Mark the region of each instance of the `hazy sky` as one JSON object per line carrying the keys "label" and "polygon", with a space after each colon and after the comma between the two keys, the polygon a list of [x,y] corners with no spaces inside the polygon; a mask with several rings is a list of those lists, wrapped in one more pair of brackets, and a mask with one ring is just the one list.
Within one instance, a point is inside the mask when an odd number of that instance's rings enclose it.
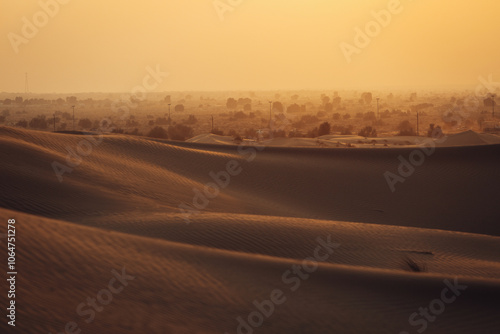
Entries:
{"label": "hazy sky", "polygon": [[[432,85],[477,85],[478,77],[491,74],[500,82],[500,48],[497,36],[500,31],[500,2],[492,0],[458,1],[454,0],[401,0],[398,8],[395,0],[220,0],[219,4],[241,2],[222,14],[215,9],[213,0],[146,0],[142,1],[92,0],[60,0],[58,12],[54,6],[55,0],[0,0],[1,41],[0,92],[24,92],[24,72],[29,72],[30,90],[35,93],[56,92],[127,92],[141,83],[147,74],[146,66],[171,73],[155,90],[236,90],[366,88],[378,89],[385,86],[428,87]],[[372,38],[370,44],[360,46],[348,62],[340,46],[342,42],[355,46],[356,26],[364,31],[368,23],[374,20],[372,13],[389,7],[395,11],[389,23],[377,31],[377,25],[370,24]],[[24,27],[24,17],[30,22],[38,21],[38,33]],[[51,4],[52,17],[42,13],[41,3]]]}

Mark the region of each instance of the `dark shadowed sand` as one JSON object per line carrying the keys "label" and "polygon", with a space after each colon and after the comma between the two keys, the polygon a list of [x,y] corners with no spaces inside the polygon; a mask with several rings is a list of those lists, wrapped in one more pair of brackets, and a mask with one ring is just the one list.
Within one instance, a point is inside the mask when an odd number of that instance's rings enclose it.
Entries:
{"label": "dark shadowed sand", "polygon": [[[468,287],[454,295],[448,287],[445,309],[426,325],[425,333],[500,333],[500,145],[477,141],[478,136],[467,134],[455,138],[425,157],[425,162],[391,192],[383,173],[397,173],[401,155],[407,159],[416,148],[325,148],[269,146],[260,151],[248,147],[208,144],[200,137],[197,143],[181,143],[108,135],[60,182],[53,171],[52,162],[66,163],[67,147],[76,150],[84,135],[46,133],[2,127],[0,131],[0,163],[2,177],[0,199],[0,233],[6,233],[7,219],[16,218],[17,277],[17,318],[15,330],[1,321],[1,333],[63,333],[67,323],[75,322],[82,333],[238,333],[238,316],[246,321],[273,292],[281,291],[281,303],[251,331],[259,333],[416,333],[423,325],[411,325],[411,315],[443,298],[444,280]],[[226,170],[229,161],[236,171],[224,188],[198,211],[192,201],[214,179],[210,176]],[[108,304],[92,316],[86,300],[97,296]],[[118,273],[123,282],[115,278],[116,293],[101,292]],[[313,256],[320,244],[322,259],[316,264],[302,261]],[[0,305],[7,305],[6,285],[1,284]],[[412,261],[425,272],[413,272],[407,262]],[[180,205],[194,208],[189,215],[179,209]],[[293,267],[305,265],[300,275],[293,273]]]}

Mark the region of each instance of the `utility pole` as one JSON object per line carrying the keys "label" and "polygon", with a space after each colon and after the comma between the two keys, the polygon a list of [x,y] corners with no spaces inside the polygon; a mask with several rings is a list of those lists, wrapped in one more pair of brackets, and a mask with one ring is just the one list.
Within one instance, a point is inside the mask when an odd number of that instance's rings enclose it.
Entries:
{"label": "utility pole", "polygon": [[211,133],[213,133],[214,127],[214,118],[212,114],[211,118],[212,122]]}
{"label": "utility pole", "polygon": [[270,114],[269,127],[271,130],[272,115],[272,103],[274,102],[270,101],[269,100],[270,108]]}
{"label": "utility pole", "polygon": [[28,94],[29,92],[28,76],[28,73],[25,73],[25,93]]}
{"label": "utility pole", "polygon": [[73,112],[73,131],[75,131],[75,107],[74,105],[72,106]]}
{"label": "utility pole", "polygon": [[56,130],[56,117],[55,112],[53,116],[54,118],[54,133]]}
{"label": "utility pole", "polygon": [[492,100],[492,117],[495,118],[495,102],[496,104],[495,100],[496,94],[492,94],[491,98]]}
{"label": "utility pole", "polygon": [[379,102],[380,98],[378,97],[376,98],[377,102],[377,120],[379,117]]}
{"label": "utility pole", "polygon": [[419,134],[419,111],[417,111],[417,137]]}
{"label": "utility pole", "polygon": [[169,125],[171,121],[170,112],[171,105],[169,102],[168,106],[169,114]]}

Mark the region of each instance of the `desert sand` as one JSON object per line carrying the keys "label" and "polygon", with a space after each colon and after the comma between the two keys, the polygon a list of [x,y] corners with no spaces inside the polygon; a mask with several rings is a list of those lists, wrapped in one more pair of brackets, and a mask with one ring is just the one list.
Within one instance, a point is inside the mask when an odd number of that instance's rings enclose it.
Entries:
{"label": "desert sand", "polygon": [[[252,145],[275,146],[286,147],[321,147],[340,148],[344,147],[375,148],[402,147],[410,147],[423,144],[432,139],[419,136],[407,136],[387,137],[367,138],[356,135],[326,135],[316,138],[277,138],[257,140],[245,140],[245,143]],[[478,133],[470,130],[465,132],[448,135],[436,142],[436,146],[442,147],[459,146],[476,146],[483,145],[500,144],[500,137],[495,135],[484,133]],[[202,134],[187,140],[187,142],[209,144],[232,145],[237,144],[232,136],[221,136],[213,134]]]}
{"label": "desert sand", "polygon": [[[451,136],[430,151],[423,151],[412,138],[378,138],[376,144],[355,144],[364,137],[342,138],[333,136],[318,139],[328,143],[318,148],[312,140],[300,139],[286,143],[276,140],[253,147],[251,142],[239,147],[227,139],[205,134],[186,142],[163,141],[122,135],[106,135],[101,138],[0,127],[0,162],[2,178],[0,198],[0,233],[6,233],[8,219],[16,219],[16,243],[18,279],[16,283],[16,328],[1,322],[1,333],[66,333],[99,333],[420,333],[500,333],[500,170],[500,144],[497,137],[469,132]],[[422,163],[391,190],[384,175],[389,172],[397,176],[402,159],[409,162],[415,151],[424,152]],[[54,161],[67,166],[68,150],[85,154],[69,160],[74,166],[59,179],[53,170]],[[213,175],[230,174],[226,187],[211,188],[212,193],[203,195],[208,184],[216,185]],[[87,297],[105,301],[91,319]],[[424,308],[432,310],[444,306],[428,318],[413,315]],[[0,305],[7,305],[6,285],[2,284]],[[2,259],[6,263],[6,240],[2,238]],[[414,262],[422,271],[412,271],[408,262]],[[112,278],[118,292],[109,293]],[[262,312],[257,305],[268,305]],[[358,147],[346,148],[348,142]],[[450,286],[460,286],[454,293]]]}

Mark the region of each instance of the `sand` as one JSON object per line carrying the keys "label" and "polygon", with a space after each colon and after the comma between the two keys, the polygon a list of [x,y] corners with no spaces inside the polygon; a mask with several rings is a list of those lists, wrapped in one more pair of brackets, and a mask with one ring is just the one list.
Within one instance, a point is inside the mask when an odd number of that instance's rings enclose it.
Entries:
{"label": "sand", "polygon": [[[210,144],[200,138],[184,143],[108,134],[101,140],[73,134],[58,134],[0,127],[0,163],[2,174],[0,202],[0,233],[6,233],[7,219],[16,218],[17,280],[17,319],[15,328],[0,322],[1,333],[63,333],[66,324],[73,322],[82,333],[414,333],[426,326],[425,333],[498,333],[500,329],[500,210],[498,204],[500,145],[489,142],[477,146],[475,134],[450,136],[448,145],[425,152],[415,146],[376,148],[336,148],[294,147],[290,144],[240,148],[210,134]],[[110,280],[124,269],[129,277],[121,292],[109,294],[113,297],[89,323],[89,315],[79,315],[77,309],[86,299],[106,296]],[[401,161],[410,161],[415,151],[424,152],[422,163],[391,191],[384,173],[397,174]],[[214,183],[213,175],[232,170],[227,186],[196,208],[193,202],[209,183]],[[67,149],[88,153],[59,181],[52,167],[53,161],[66,164]],[[414,312],[438,305],[443,297],[453,300],[431,320],[409,323]],[[256,306],[274,299],[269,317]],[[424,272],[412,272],[407,261],[413,260]],[[467,287],[454,295],[447,284]],[[1,292],[0,305],[8,305],[7,293]],[[0,239],[4,255],[6,239]],[[303,265],[299,275],[292,271]]]}
{"label": "sand", "polygon": [[[368,138],[355,135],[326,135],[315,138],[284,138],[276,137],[271,139],[251,140],[245,140],[244,143],[251,145],[275,146],[284,147],[315,147],[338,148],[380,148],[403,147],[411,147],[434,141],[438,147],[469,146],[476,146],[483,145],[500,144],[500,137],[496,135],[484,133],[478,133],[471,130],[463,132],[444,136],[444,138],[434,139],[421,136],[401,136]],[[213,134],[202,134],[187,140],[187,142],[209,144],[232,145],[239,145],[232,136],[221,136]]]}

